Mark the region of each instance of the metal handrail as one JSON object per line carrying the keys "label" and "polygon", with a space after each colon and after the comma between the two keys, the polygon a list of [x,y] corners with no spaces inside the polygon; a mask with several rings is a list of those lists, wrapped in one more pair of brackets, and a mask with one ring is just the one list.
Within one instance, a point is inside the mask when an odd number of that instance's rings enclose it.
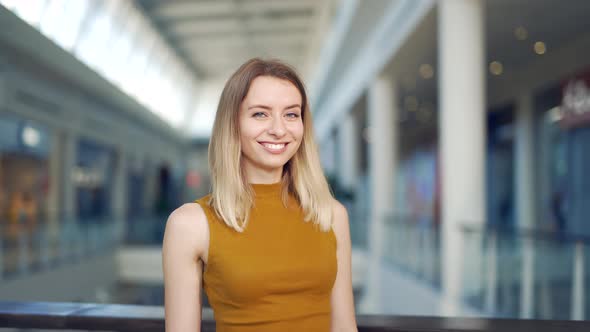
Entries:
{"label": "metal handrail", "polygon": [[492,225],[463,224],[458,227],[465,234],[481,234],[488,239],[487,257],[488,267],[488,277],[485,294],[486,300],[486,310],[492,314],[496,308],[495,304],[496,300],[495,291],[498,284],[497,278],[498,272],[498,236],[515,237],[523,241],[521,281],[521,303],[519,317],[528,318],[532,316],[533,309],[535,269],[534,264],[534,241],[539,240],[574,246],[573,258],[573,268],[571,272],[571,280],[572,286],[571,293],[570,318],[576,320],[585,320],[585,297],[586,293],[585,280],[586,273],[585,260],[585,246],[590,245],[590,236],[560,231],[552,231],[535,228],[503,227]]}
{"label": "metal handrail", "polygon": [[[0,328],[31,328],[69,330],[104,330],[120,332],[140,331],[145,332],[160,332],[165,330],[164,319],[164,308],[157,306],[120,305],[114,304],[32,302],[0,302]],[[562,331],[575,332],[588,331],[590,327],[590,322],[576,321],[554,321],[476,318],[400,316],[357,315],[358,332],[413,331],[433,332],[454,331],[475,331],[534,332]],[[206,332],[215,332],[215,323],[211,312],[204,312],[203,317],[201,331]]]}
{"label": "metal handrail", "polygon": [[[564,231],[542,229],[540,228],[508,227],[489,224],[482,225],[477,223],[464,223],[459,224],[459,229],[465,233],[492,233],[523,237],[535,239],[552,240],[558,239],[560,242],[579,243],[590,244],[590,235],[580,234]],[[385,221],[389,223],[418,227],[421,226],[417,220],[417,217],[409,215],[393,214],[386,216]],[[436,229],[442,228],[443,224],[434,223],[428,225],[429,228]]]}
{"label": "metal handrail", "polygon": [[590,235],[585,235],[562,231],[554,231],[536,228],[510,227],[503,227],[495,225],[481,225],[464,223],[459,226],[461,231],[465,233],[489,233],[502,234],[526,238],[548,240],[552,241],[557,240],[561,242],[573,243],[579,243],[590,244]]}
{"label": "metal handrail", "polygon": [[[485,249],[478,258],[485,266],[487,273],[483,276],[482,293],[472,293],[478,296],[483,295],[480,309],[494,316],[498,314],[498,309],[505,310],[498,307],[497,289],[501,282],[499,277],[507,270],[500,271],[499,260],[501,241],[509,239],[519,242],[519,250],[507,252],[520,262],[519,269],[510,270],[510,273],[520,273],[520,294],[521,302],[516,314],[520,318],[526,319],[534,317],[535,281],[535,275],[539,273],[535,268],[535,246],[538,241],[557,244],[558,247],[569,246],[573,247],[572,266],[568,279],[571,283],[569,317],[574,320],[585,320],[587,288],[585,283],[587,272],[585,252],[590,243],[590,236],[568,232],[533,228],[504,227],[497,225],[470,223],[463,223],[454,228],[464,235],[464,240],[472,235],[476,241],[480,241]],[[387,224],[401,226],[401,230],[408,229],[417,233],[426,231],[435,232],[440,232],[443,225],[432,223],[423,224],[419,223],[417,217],[395,214],[390,214],[386,220]],[[409,241],[410,251],[414,253],[411,257],[416,258],[420,253],[420,248],[414,248],[417,244],[413,243],[415,239],[411,238]],[[402,235],[401,241],[405,243],[407,235]],[[415,272],[415,266],[410,265],[411,272]],[[463,256],[460,261],[466,261]],[[402,268],[406,267],[402,264]]]}

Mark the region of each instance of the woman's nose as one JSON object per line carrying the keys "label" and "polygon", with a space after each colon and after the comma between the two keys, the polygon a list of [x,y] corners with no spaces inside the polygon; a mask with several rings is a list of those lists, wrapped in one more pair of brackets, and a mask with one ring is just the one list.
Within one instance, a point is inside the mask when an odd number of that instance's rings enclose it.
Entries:
{"label": "woman's nose", "polygon": [[285,126],[281,117],[276,117],[274,118],[273,118],[272,122],[268,131],[269,134],[280,137],[284,135],[285,135],[286,131]]}

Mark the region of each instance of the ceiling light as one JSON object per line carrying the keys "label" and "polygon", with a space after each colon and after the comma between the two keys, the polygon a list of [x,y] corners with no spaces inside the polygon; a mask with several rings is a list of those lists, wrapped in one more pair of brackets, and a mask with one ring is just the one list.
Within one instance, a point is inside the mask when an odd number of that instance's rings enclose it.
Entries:
{"label": "ceiling light", "polygon": [[25,126],[22,132],[22,139],[25,144],[30,147],[36,147],[40,142],[40,134],[38,130],[29,126]]}
{"label": "ceiling light", "polygon": [[520,26],[516,28],[515,27],[514,34],[516,38],[517,39],[523,41],[521,40],[526,40],[528,36],[528,32],[524,27]]}
{"label": "ceiling light", "polygon": [[491,74],[496,75],[501,75],[503,72],[503,64],[498,61],[492,61],[489,65],[489,70]]}
{"label": "ceiling light", "polygon": [[422,78],[426,79],[430,79],[434,76],[434,72],[433,67],[429,64],[421,64],[419,68],[419,72]]}
{"label": "ceiling light", "polygon": [[551,122],[559,122],[563,117],[563,113],[560,107],[555,107],[549,110],[549,118]]}
{"label": "ceiling light", "polygon": [[534,50],[537,54],[541,55],[546,53],[546,44],[543,42],[539,41],[534,44]]}

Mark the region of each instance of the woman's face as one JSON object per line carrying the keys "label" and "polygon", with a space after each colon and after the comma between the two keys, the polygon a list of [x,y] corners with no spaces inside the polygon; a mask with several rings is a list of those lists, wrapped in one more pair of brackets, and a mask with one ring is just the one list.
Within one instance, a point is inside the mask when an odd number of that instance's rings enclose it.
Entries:
{"label": "woman's face", "polygon": [[302,118],[302,97],[297,88],[289,81],[267,76],[259,76],[252,81],[250,88],[240,107],[239,119],[240,139],[243,158],[243,166],[247,174],[276,171],[280,175],[283,167],[296,152],[300,145],[303,136],[304,128]]}

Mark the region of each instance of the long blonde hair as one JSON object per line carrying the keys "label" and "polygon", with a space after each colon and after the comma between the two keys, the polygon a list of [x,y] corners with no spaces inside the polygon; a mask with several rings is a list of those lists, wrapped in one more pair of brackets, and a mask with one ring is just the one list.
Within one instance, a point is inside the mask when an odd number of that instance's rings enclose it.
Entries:
{"label": "long blonde hair", "polygon": [[332,225],[333,213],[333,197],[321,167],[317,146],[314,139],[311,114],[304,85],[294,69],[278,60],[265,60],[254,58],[243,64],[227,81],[220,98],[209,145],[208,155],[212,186],[212,190],[209,202],[218,216],[230,227],[239,232],[243,232],[247,224],[254,199],[254,194],[251,186],[246,180],[241,166],[242,156],[238,119],[240,106],[247,94],[253,80],[259,76],[269,76],[291,82],[300,92],[302,100],[302,118],[304,129],[302,141],[296,153],[284,166],[282,180],[282,198],[285,205],[290,194],[296,198],[304,213],[304,221],[313,221],[322,231],[329,231]]}

